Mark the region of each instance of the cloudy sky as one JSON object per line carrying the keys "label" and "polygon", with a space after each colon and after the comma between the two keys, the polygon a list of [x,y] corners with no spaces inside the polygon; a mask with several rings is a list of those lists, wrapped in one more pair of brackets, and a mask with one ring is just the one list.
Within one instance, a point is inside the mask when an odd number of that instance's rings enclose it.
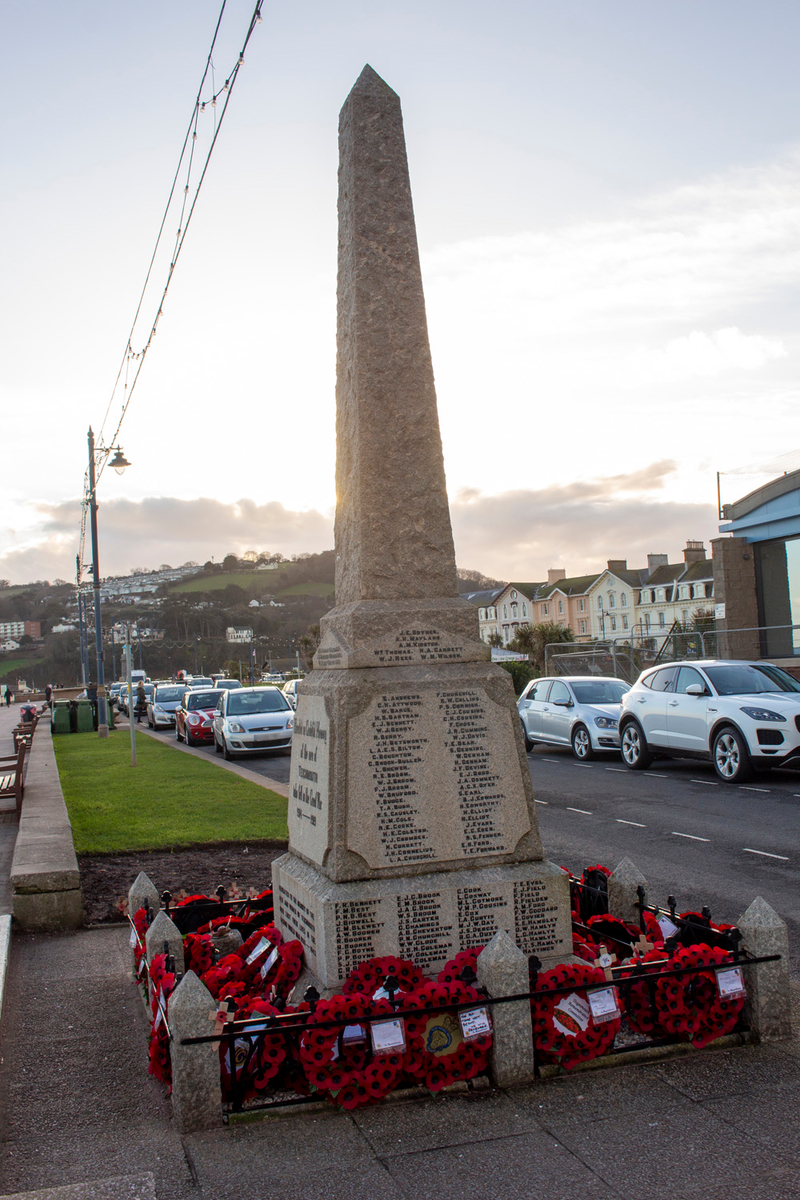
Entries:
{"label": "cloudy sky", "polygon": [[[99,484],[102,574],[247,550],[314,551],[333,544],[337,111],[366,61],[400,93],[403,104],[458,562],[504,578],[542,578],[552,565],[578,574],[618,557],[640,566],[650,550],[678,557],[687,537],[708,539],[716,533],[716,471],[723,472],[723,500],[733,500],[781,468],[800,465],[798,419],[800,228],[800,75],[796,68],[800,7],[775,0],[642,5],[631,0],[496,0],[492,6],[455,0],[345,0],[334,6],[311,0],[304,7],[264,5],[229,104],[152,346],[136,383],[118,438],[133,465],[122,478],[107,470]],[[141,0],[133,7],[82,0],[21,5],[6,0],[3,15],[7,102],[2,115],[2,469],[0,575],[16,581],[74,576],[88,425],[111,439],[139,360],[125,366],[125,349],[222,0]],[[255,0],[228,0],[205,96],[231,75]],[[136,352],[146,343],[181,218],[174,208],[132,340]],[[226,97],[199,117],[196,156],[202,162]]]}

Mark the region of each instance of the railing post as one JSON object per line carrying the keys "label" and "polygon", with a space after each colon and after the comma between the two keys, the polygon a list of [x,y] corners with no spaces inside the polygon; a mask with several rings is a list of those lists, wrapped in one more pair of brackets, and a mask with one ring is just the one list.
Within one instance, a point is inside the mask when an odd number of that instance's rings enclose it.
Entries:
{"label": "railing post", "polygon": [[744,948],[751,956],[758,957],[778,954],[782,956],[780,961],[744,967],[747,995],[745,1015],[753,1032],[762,1040],[783,1040],[792,1037],[788,932],[786,924],[762,897],[757,897],[737,923],[743,939]]}
{"label": "railing post", "polygon": [[[493,1082],[499,1087],[528,1083],[534,1080],[533,1033],[529,1000],[492,1006],[493,1039],[489,1062]],[[528,959],[505,931],[499,930],[480,954],[477,961],[477,979],[490,997],[527,993],[529,989]]]}
{"label": "railing post", "polygon": [[183,1038],[212,1034],[215,1003],[211,993],[192,971],[187,971],[169,999],[168,1018],[171,1035],[172,1094],[173,1110],[178,1131],[183,1134],[218,1127],[221,1123],[221,1091],[219,1045],[213,1041],[189,1046],[180,1044]]}
{"label": "railing post", "polygon": [[640,926],[640,913],[638,891],[639,886],[646,887],[646,879],[631,860],[625,856],[619,863],[608,879],[608,910],[611,915],[628,923]]}

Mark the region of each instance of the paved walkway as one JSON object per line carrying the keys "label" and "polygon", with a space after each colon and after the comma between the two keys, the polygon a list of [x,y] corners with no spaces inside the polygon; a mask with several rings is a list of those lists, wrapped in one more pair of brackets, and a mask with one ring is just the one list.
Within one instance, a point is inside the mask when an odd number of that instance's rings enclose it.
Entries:
{"label": "paved walkway", "polygon": [[[347,1115],[332,1109],[297,1111],[263,1120],[241,1120],[209,1133],[181,1137],[175,1129],[167,1096],[146,1071],[147,1025],[130,973],[127,929],[112,927],[61,935],[14,935],[3,1014],[0,1068],[0,1198],[39,1195],[61,1200],[435,1200],[794,1200],[800,1195],[800,1151],[796,1124],[800,1105],[800,1038],[788,1043],[686,1054],[658,1063],[582,1072],[518,1090],[446,1095],[415,1102],[390,1101]],[[7,731],[0,713],[0,740]]]}

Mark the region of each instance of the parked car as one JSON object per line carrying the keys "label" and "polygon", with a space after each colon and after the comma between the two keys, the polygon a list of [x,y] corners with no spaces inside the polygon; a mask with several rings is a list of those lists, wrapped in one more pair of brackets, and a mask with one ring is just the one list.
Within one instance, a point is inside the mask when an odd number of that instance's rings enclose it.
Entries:
{"label": "parked car", "polygon": [[242,683],[239,679],[219,678],[215,682],[214,686],[219,689],[239,689],[243,687]]}
{"label": "parked car", "polygon": [[297,705],[297,693],[298,685],[303,681],[300,679],[292,679],[285,683],[282,689],[282,692],[295,709]]}
{"label": "parked car", "polygon": [[203,676],[192,676],[185,685],[191,688],[202,688],[206,689],[215,687],[216,685],[214,681],[209,677]]}
{"label": "parked car", "polygon": [[623,761],[630,770],[643,770],[659,755],[710,760],[721,781],[737,784],[748,781],[755,771],[795,762],[800,767],[800,682],[770,663],[730,660],[691,661],[666,664],[643,672],[624,698],[620,718],[620,736]]}
{"label": "parked car", "polygon": [[176,740],[183,741],[189,746],[213,741],[213,721],[218,702],[222,694],[222,690],[187,690],[183,689],[181,702],[175,711],[175,732]]}
{"label": "parked car", "polygon": [[621,698],[630,686],[621,679],[596,676],[544,677],[530,681],[519,698],[518,707],[527,751],[537,743],[571,746],[575,757],[583,761],[593,758],[597,752],[619,750],[618,720]]}
{"label": "parked car", "polygon": [[290,749],[294,722],[294,710],[278,688],[266,686],[222,691],[214,718],[214,734],[215,750],[228,760],[238,755],[276,749]]}
{"label": "parked car", "polygon": [[175,722],[175,712],[183,697],[185,688],[178,684],[155,684],[152,695],[148,698],[147,711],[147,722],[150,728],[171,727]]}
{"label": "parked car", "polygon": [[120,691],[123,685],[119,682],[113,682],[110,686],[107,695],[109,704],[112,708],[118,701]]}

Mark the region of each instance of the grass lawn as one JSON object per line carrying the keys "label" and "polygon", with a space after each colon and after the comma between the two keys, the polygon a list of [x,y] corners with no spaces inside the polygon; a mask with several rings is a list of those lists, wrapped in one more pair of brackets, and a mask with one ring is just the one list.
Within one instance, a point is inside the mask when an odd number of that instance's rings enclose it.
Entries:
{"label": "grass lawn", "polygon": [[167,849],[206,843],[288,839],[286,799],[206,760],[180,752],[145,735],[136,735],[137,767],[131,768],[129,733],[124,728],[102,741],[93,733],[58,736],[53,739],[63,792],[72,824],[76,853],[97,853],[152,849]]}
{"label": "grass lawn", "polygon": [[179,594],[222,590],[232,584],[247,589],[259,589],[264,592],[274,592],[283,573],[279,568],[272,571],[233,572],[192,579],[186,582],[170,587],[170,594]]}
{"label": "grass lawn", "polygon": [[279,598],[304,595],[312,595],[326,598],[333,597],[335,589],[334,584],[325,582],[307,582],[293,585],[276,593]]}

